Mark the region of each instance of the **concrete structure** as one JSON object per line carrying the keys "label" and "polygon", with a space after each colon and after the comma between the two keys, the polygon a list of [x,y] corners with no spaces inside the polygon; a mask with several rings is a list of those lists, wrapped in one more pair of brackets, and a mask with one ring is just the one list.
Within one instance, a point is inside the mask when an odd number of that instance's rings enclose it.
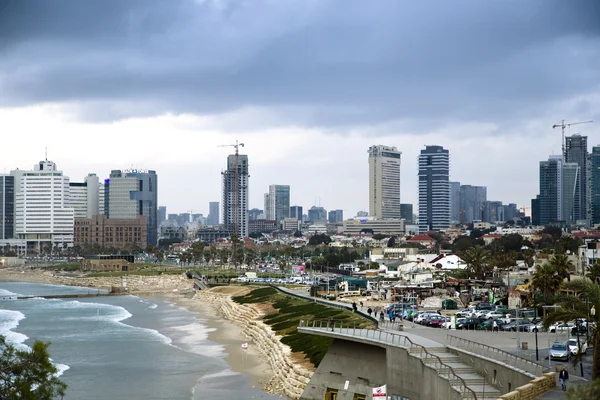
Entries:
{"label": "concrete structure", "polygon": [[363,219],[352,219],[344,221],[342,226],[338,228],[338,233],[346,235],[359,235],[364,229],[372,229],[374,234],[379,234],[402,235],[405,233],[405,225],[404,220],[393,220],[389,219],[383,220],[365,218]]}
{"label": "concrete structure", "polygon": [[499,397],[530,385],[534,386],[535,395],[539,395],[555,386],[554,374],[544,375],[544,368],[540,365],[498,349],[458,337],[447,336],[445,343],[424,338],[419,335],[406,332],[394,332],[384,329],[357,329],[344,326],[342,322],[336,322],[332,328],[327,321],[302,321],[297,331],[335,339],[301,396],[302,400],[322,400],[329,393],[336,393],[338,399],[371,398],[372,388],[387,385],[387,396],[401,396],[414,400],[479,399]]}
{"label": "concrete structure", "polygon": [[300,229],[300,222],[298,219],[294,218],[285,218],[281,223],[281,230],[285,232],[292,232],[292,233]]}
{"label": "concrete structure", "polygon": [[142,215],[146,217],[147,227],[147,244],[156,245],[158,241],[158,188],[157,175],[155,171],[149,170],[130,169],[128,170],[112,170],[108,182],[108,218],[113,219],[135,219]]}
{"label": "concrete structure", "polygon": [[239,237],[247,237],[249,233],[248,201],[249,181],[249,168],[247,155],[229,155],[227,159],[227,169],[222,172],[223,179],[222,202],[222,221],[225,230],[232,234],[237,232]]}
{"label": "concrete structure", "polygon": [[165,206],[159,206],[158,209],[158,226],[160,226],[163,222],[167,220],[167,207]]}
{"label": "concrete structure", "polygon": [[450,227],[450,195],[449,172],[450,166],[449,151],[438,145],[433,145],[421,150],[418,160],[418,173],[419,181],[418,185],[419,201],[419,232],[426,232],[432,230],[441,231]]}
{"label": "concrete structure", "polygon": [[14,176],[2,174],[4,175],[0,175],[0,240],[13,239],[15,234],[15,183]]}
{"label": "concrete structure", "polygon": [[271,233],[275,231],[279,230],[279,224],[274,220],[268,220],[262,219],[264,220],[255,220],[249,221],[249,225],[248,227],[249,233]]}
{"label": "concrete structure", "polygon": [[90,256],[82,261],[82,267],[83,271],[115,272],[122,271],[135,271],[134,256],[132,255],[97,255],[95,256]]}
{"label": "concrete structure", "polygon": [[369,215],[381,219],[400,219],[400,206],[401,192],[400,188],[401,176],[400,172],[401,168],[401,152],[395,147],[379,145],[375,145],[370,147],[368,151],[369,157]]}
{"label": "concrete structure", "polygon": [[565,137],[565,150],[564,159],[565,163],[573,163],[578,165],[578,171],[577,180],[573,206],[573,221],[585,221],[591,219],[591,194],[589,189],[590,183],[590,170],[589,155],[587,147],[587,136],[582,136],[578,134]]}
{"label": "concrete structure", "polygon": [[269,185],[269,194],[265,194],[265,214],[266,219],[276,220],[279,224],[284,219],[289,217],[290,209],[290,185]]}
{"label": "concrete structure", "polygon": [[74,218],[90,218],[95,215],[99,215],[99,187],[100,189],[99,178],[94,174],[88,174],[88,175],[83,182],[69,182],[70,189],[69,206],[73,208],[74,212]]}
{"label": "concrete structure", "polygon": [[85,245],[92,246],[96,245],[103,249],[109,248],[130,249],[137,247],[145,248],[147,244],[147,217],[139,214],[136,218],[118,219],[110,219],[100,215],[96,215],[91,218],[75,219],[74,238],[74,244],[83,246]]}
{"label": "concrete structure", "polygon": [[63,175],[62,171],[58,171],[56,165],[52,161],[44,160],[35,165],[33,170],[15,170],[11,172],[15,182],[15,237],[27,241],[28,245],[39,251],[42,244],[65,247],[71,245],[73,241],[74,215],[73,208],[69,207],[70,192],[69,178]]}
{"label": "concrete structure", "polygon": [[460,187],[460,208],[459,212],[460,216],[460,223],[470,223],[476,220],[482,221],[484,216],[484,204],[487,200],[487,188],[482,186],[462,185]]}

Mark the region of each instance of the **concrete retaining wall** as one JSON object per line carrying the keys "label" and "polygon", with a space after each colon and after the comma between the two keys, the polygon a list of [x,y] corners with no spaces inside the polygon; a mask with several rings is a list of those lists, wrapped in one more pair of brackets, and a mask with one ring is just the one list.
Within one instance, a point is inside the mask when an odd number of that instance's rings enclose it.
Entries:
{"label": "concrete retaining wall", "polygon": [[542,394],[555,388],[556,386],[556,378],[554,372],[544,374],[542,377],[539,377],[520,387],[500,397],[501,400],[533,400]]}

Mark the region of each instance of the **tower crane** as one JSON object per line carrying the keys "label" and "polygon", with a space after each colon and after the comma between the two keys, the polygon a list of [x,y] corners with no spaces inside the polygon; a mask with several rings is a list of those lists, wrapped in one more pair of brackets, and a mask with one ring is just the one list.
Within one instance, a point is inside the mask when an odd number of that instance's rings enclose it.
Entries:
{"label": "tower crane", "polygon": [[564,118],[560,124],[555,124],[551,127],[554,128],[552,129],[560,127],[562,132],[562,152],[563,162],[565,158],[565,128],[574,125],[584,124],[593,122],[593,120],[579,122],[567,123],[565,125],[565,121]]}
{"label": "tower crane", "polygon": [[[235,194],[234,199],[235,197],[234,210],[234,234],[236,237],[236,242],[238,235],[238,228],[239,222],[238,224],[239,214],[239,166],[238,162],[239,154],[239,147],[244,147],[244,143],[240,143],[236,140],[235,144],[219,145],[217,147],[235,147]],[[235,243],[232,244],[235,246]]]}

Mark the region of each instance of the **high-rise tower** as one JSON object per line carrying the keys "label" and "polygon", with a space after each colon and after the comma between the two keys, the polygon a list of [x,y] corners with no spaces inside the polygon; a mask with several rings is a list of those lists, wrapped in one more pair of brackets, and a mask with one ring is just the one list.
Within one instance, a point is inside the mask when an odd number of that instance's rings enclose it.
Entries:
{"label": "high-rise tower", "polygon": [[421,152],[418,159],[418,175],[419,181],[418,185],[419,199],[419,232],[426,232],[430,230],[444,230],[449,228],[451,210],[450,203],[451,199],[450,194],[449,169],[450,165],[449,151],[438,145],[434,145],[425,147]]}
{"label": "high-rise tower", "polygon": [[248,230],[248,184],[249,182],[248,155],[229,155],[227,159],[227,169],[222,172],[223,180],[222,203],[222,211],[224,228],[232,234],[237,233],[241,237],[247,237],[249,233]]}
{"label": "high-rise tower", "polygon": [[587,220],[591,219],[591,194],[589,188],[590,184],[589,180],[590,176],[589,165],[589,154],[587,148],[587,136],[583,136],[576,134],[565,138],[565,148],[564,161],[567,163],[576,163],[579,167],[579,172],[577,180],[577,190],[575,195],[573,213],[574,217],[574,221],[581,220]]}
{"label": "high-rise tower", "polygon": [[270,185],[268,196],[264,196],[269,203],[267,219],[271,219],[277,221],[278,225],[284,218],[289,218],[290,208],[290,185]]}
{"label": "high-rise tower", "polygon": [[401,152],[394,147],[380,145],[370,146],[368,151],[369,157],[369,214],[379,219],[401,219],[400,204],[400,200],[401,192],[400,188]]}

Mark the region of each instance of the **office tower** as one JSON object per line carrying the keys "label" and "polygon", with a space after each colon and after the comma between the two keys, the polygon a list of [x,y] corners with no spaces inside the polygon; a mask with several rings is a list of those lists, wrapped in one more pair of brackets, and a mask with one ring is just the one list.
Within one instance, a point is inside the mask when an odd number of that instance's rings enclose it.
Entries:
{"label": "office tower", "polygon": [[254,208],[250,210],[249,211],[249,220],[252,221],[256,220],[261,219],[261,216],[265,217],[264,216],[263,210],[257,209],[258,208]]}
{"label": "office tower", "polygon": [[461,208],[460,203],[460,182],[450,182],[450,195],[451,201],[450,199],[451,207],[451,222],[456,224],[460,223],[464,223],[461,217],[461,211],[460,213]]}
{"label": "office tower", "polygon": [[159,206],[158,209],[158,226],[160,226],[167,218],[167,207],[165,206]]}
{"label": "office tower", "polygon": [[333,210],[329,211],[328,216],[328,222],[334,224],[343,222],[343,210],[337,209],[339,210]]}
{"label": "office tower", "polygon": [[94,174],[88,174],[88,175],[83,182],[69,182],[70,189],[69,206],[74,209],[74,218],[90,218],[95,215],[98,215],[99,209],[99,178]]}
{"label": "office tower", "polygon": [[275,219],[274,215],[274,211],[271,207],[271,204],[270,193],[265,193],[264,196],[264,209],[265,219],[271,220]]}
{"label": "office tower", "polygon": [[290,207],[290,217],[298,219],[300,221],[302,221],[303,209],[303,207],[301,206],[296,206],[298,205]]}
{"label": "office tower", "polygon": [[2,174],[4,175],[0,175],[0,240],[13,239],[15,232],[14,220],[15,216],[15,185],[14,176]]}
{"label": "office tower", "polygon": [[589,180],[590,176],[589,167],[589,156],[587,148],[587,136],[583,136],[576,134],[565,138],[565,147],[564,162],[569,163],[576,163],[579,168],[579,173],[577,179],[578,182],[575,196],[573,212],[574,216],[573,221],[591,219],[591,194],[589,188],[590,185]]}
{"label": "office tower", "polygon": [[106,189],[104,180],[103,182],[98,183],[98,210],[97,215],[101,215],[106,216],[107,214],[105,205],[106,203],[105,199],[106,197]]}
{"label": "office tower", "polygon": [[364,211],[358,211],[356,215],[359,218],[366,217],[370,214],[368,212]]}
{"label": "office tower", "polygon": [[370,146],[368,151],[369,157],[369,214],[379,219],[400,219],[400,182],[401,152],[396,147],[392,147],[380,145]]}
{"label": "office tower", "polygon": [[222,172],[223,178],[222,209],[224,229],[231,234],[237,233],[239,237],[248,237],[248,180],[249,176],[248,155],[229,155],[227,159],[227,169]]}
{"label": "office tower", "polygon": [[592,152],[590,156],[590,184],[592,216],[592,220],[593,224],[600,224],[600,146],[595,146],[592,148]]}
{"label": "office tower", "polygon": [[56,165],[47,159],[35,165],[33,171],[19,170],[10,171],[15,181],[15,236],[19,239],[25,239],[29,244],[33,243],[39,250],[42,245],[52,245],[56,244],[63,247],[73,242],[74,220],[74,210],[69,205],[70,195],[69,178],[63,175],[62,171],[58,171]]}
{"label": "office tower", "polygon": [[146,216],[147,229],[147,240],[149,245],[158,245],[158,189],[157,176],[156,172],[151,170],[130,169],[128,170],[112,170],[108,182],[108,218],[115,219],[135,219],[138,215],[142,215]]}
{"label": "office tower", "polygon": [[505,215],[504,211],[504,207],[501,201],[483,201],[483,222],[487,222],[492,223],[501,222],[505,221],[504,217]]}
{"label": "office tower", "polygon": [[580,171],[578,163],[564,163],[562,156],[550,156],[548,161],[541,161],[539,168],[540,177],[539,184],[539,221],[540,225],[546,225],[552,222],[559,221],[563,221],[569,224],[576,222],[576,216],[575,212],[577,187],[579,182],[579,173]]}
{"label": "office tower", "polygon": [[504,212],[504,221],[508,221],[512,220],[518,216],[519,212],[519,211],[516,204],[512,203],[503,206]]}
{"label": "office tower", "polygon": [[484,204],[487,200],[487,188],[478,186],[466,185],[460,185],[460,207],[461,223],[471,223],[476,220],[479,221],[483,221]]}
{"label": "office tower", "polygon": [[290,205],[290,185],[270,185],[268,196],[264,197],[269,200],[269,213],[267,219],[275,220],[279,225],[282,220],[289,217]]}
{"label": "office tower", "polygon": [[422,150],[418,158],[418,174],[419,182],[418,186],[419,200],[419,231],[422,233],[430,230],[434,230],[438,231],[448,229],[450,225],[450,195],[449,172],[450,166],[449,151],[438,145],[431,145]]}
{"label": "office tower", "polygon": [[412,204],[405,203],[400,205],[401,219],[405,219],[405,223],[407,223],[411,224],[413,220],[413,204]]}
{"label": "office tower", "polygon": [[209,202],[209,214],[207,220],[207,225],[212,226],[220,225],[219,224],[220,213],[219,208],[219,202],[216,202],[212,201],[214,202]]}
{"label": "office tower", "polygon": [[539,195],[537,195],[536,198],[531,200],[531,222],[533,226],[539,226],[540,224],[540,204]]}
{"label": "office tower", "polygon": [[326,222],[327,220],[327,211],[322,207],[312,206],[308,211],[308,220],[313,223],[317,222],[322,223]]}

